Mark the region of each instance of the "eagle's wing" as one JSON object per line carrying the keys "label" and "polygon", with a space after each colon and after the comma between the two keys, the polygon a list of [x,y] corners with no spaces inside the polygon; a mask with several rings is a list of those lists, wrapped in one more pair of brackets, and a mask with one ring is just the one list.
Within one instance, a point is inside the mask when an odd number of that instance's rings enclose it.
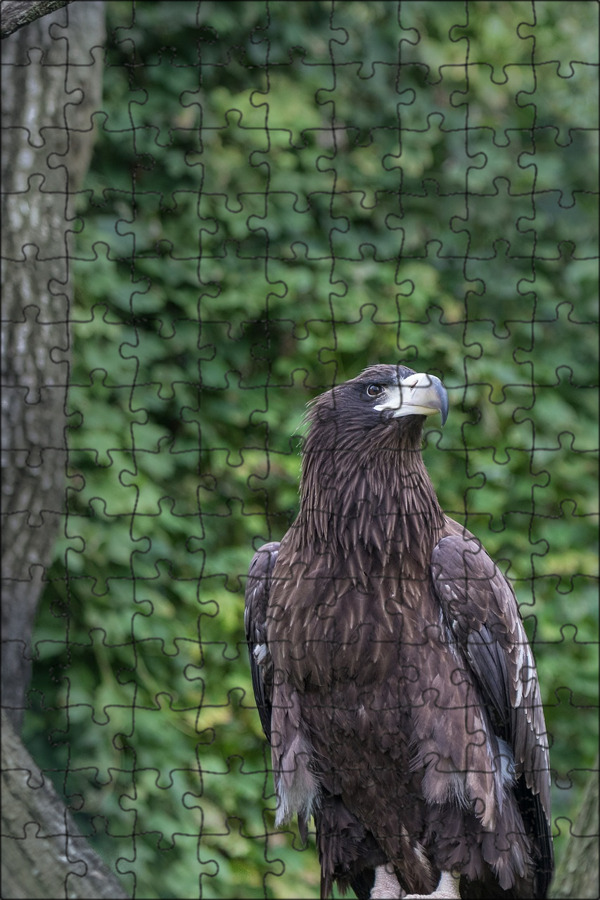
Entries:
{"label": "eagle's wing", "polygon": [[496,734],[508,744],[514,756],[516,791],[524,818],[529,821],[538,845],[540,872],[552,870],[552,844],[550,832],[550,783],[548,741],[534,659],[521,619],[516,598],[512,587],[476,538],[463,532],[456,523],[450,523],[454,533],[441,539],[433,550],[431,570],[433,584],[452,640],[456,641],[476,680]]}
{"label": "eagle's wing", "polygon": [[246,584],[244,621],[249,653],[253,688],[256,702],[263,729],[269,743],[271,738],[272,682],[272,661],[267,642],[266,625],[266,614],[272,573],[276,562],[280,544],[276,542],[270,542],[260,547],[252,559]]}

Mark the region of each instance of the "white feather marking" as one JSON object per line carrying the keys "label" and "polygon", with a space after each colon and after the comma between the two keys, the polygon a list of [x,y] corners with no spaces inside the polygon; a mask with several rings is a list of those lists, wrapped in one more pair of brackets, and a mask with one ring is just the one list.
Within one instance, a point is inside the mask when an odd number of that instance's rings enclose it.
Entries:
{"label": "white feather marking", "polygon": [[516,769],[514,755],[509,745],[502,738],[497,738],[499,754],[496,758],[500,771],[500,776],[503,788],[510,786],[514,781]]}
{"label": "white feather marking", "polygon": [[297,734],[285,752],[279,765],[276,780],[276,786],[278,798],[278,805],[275,823],[277,827],[281,826],[296,813],[303,815],[307,818],[311,816],[318,794],[318,788],[315,778],[309,768],[310,759],[312,754],[308,744],[301,735]]}
{"label": "white feather marking", "polygon": [[264,661],[267,655],[267,649],[266,644],[256,644],[253,649],[253,656],[255,661],[257,665],[261,665]]}
{"label": "white feather marking", "polygon": [[431,876],[431,865],[429,859],[423,846],[419,841],[415,841],[413,848],[415,854],[419,860],[424,870]]}

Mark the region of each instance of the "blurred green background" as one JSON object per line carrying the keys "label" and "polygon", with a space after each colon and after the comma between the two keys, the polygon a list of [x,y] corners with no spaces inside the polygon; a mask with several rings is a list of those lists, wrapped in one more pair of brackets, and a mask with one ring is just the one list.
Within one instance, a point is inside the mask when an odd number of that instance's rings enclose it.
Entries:
{"label": "blurred green background", "polygon": [[399,362],[440,375],[450,392],[451,411],[447,426],[426,432],[424,455],[445,510],[475,531],[514,584],[536,655],[552,744],[554,818],[559,857],[597,748],[596,469],[596,235],[598,7],[590,2],[219,2],[109,2],[104,106],[94,117],[98,135],[92,167],[79,200],[72,366],[68,402],[68,512],[36,626],[36,661],[24,736],[38,763],[49,771],[92,842],[136,897],[317,897],[320,877],[314,847],[303,850],[294,830],[276,832],[270,765],[252,696],[242,623],[245,576],[254,548],[282,536],[297,511],[302,413],[310,397],[375,362]]}

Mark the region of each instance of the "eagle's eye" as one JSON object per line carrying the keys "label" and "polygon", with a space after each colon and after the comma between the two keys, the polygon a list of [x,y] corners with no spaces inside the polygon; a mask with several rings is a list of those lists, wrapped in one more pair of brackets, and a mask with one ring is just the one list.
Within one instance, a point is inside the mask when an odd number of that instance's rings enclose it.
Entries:
{"label": "eagle's eye", "polygon": [[378,396],[383,392],[384,388],[379,384],[372,383],[367,386],[366,392],[369,397],[374,398]]}

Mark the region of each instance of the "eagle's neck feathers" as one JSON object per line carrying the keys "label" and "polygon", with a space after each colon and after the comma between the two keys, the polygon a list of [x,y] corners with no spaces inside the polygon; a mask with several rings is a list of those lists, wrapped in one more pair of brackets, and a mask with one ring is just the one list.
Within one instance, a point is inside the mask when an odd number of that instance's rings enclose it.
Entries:
{"label": "eagle's neck feathers", "polygon": [[320,430],[318,441],[308,438],[304,449],[300,513],[295,524],[301,545],[317,544],[332,553],[340,552],[347,554],[362,546],[380,557],[382,563],[407,556],[428,568],[432,549],[439,539],[445,520],[421,455],[421,422],[415,418],[414,427],[401,430],[392,426],[375,442],[370,432],[363,436],[349,435],[345,441],[338,435],[326,441]]}

